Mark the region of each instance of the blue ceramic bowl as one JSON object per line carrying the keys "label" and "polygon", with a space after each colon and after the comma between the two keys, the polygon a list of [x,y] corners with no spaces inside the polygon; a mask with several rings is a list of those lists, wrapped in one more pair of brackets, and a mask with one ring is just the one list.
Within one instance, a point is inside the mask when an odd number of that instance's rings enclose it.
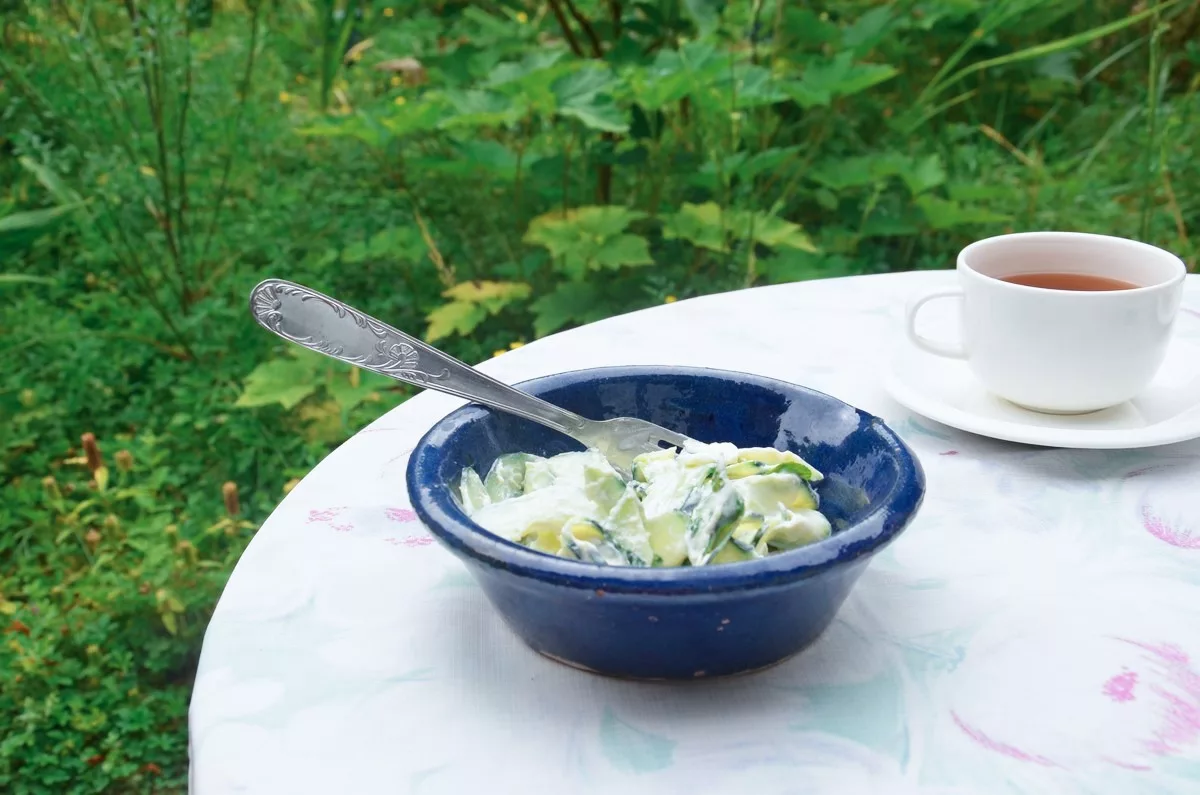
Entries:
{"label": "blue ceramic bowl", "polygon": [[461,408],[438,422],[414,448],[407,471],[408,487],[415,512],[440,542],[464,562],[505,621],[536,651],[570,665],[602,674],[641,679],[689,679],[743,673],[775,664],[810,645],[829,624],[871,557],[909,525],[924,496],[924,473],[913,453],[881,420],[822,393],[772,379],[727,371],[654,366],[604,368],[564,373],[524,382],[521,388],[589,418],[603,419],[624,415],[647,419],[705,442],[729,441],[741,446],[772,446],[794,450],[827,475],[818,486],[822,509],[834,527],[833,535],[820,543],[757,560],[693,568],[608,567],[550,556],[499,538],[475,524],[460,510],[451,488],[466,465],[485,473],[497,455],[521,451],[547,456],[581,448],[571,440],[532,422],[474,405]]}

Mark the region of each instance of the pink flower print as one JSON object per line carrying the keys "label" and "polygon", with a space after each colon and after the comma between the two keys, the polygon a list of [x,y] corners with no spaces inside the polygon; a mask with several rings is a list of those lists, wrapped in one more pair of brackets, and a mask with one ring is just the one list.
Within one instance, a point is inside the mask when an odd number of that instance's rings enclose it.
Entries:
{"label": "pink flower print", "polygon": [[1200,532],[1194,532],[1192,527],[1181,526],[1159,514],[1153,506],[1146,504],[1141,509],[1143,527],[1153,536],[1173,546],[1185,549],[1200,549]]}
{"label": "pink flower print", "polygon": [[310,510],[307,519],[307,523],[326,522],[330,522],[347,508],[344,506]]}
{"label": "pink flower print", "polygon": [[1200,740],[1200,674],[1192,668],[1189,656],[1177,646],[1167,643],[1157,645],[1128,640],[1123,641],[1148,652],[1145,658],[1157,672],[1150,690],[1156,698],[1163,718],[1153,737],[1144,742],[1145,749],[1156,755],[1178,754],[1185,746]]}
{"label": "pink flower print", "polygon": [[424,547],[433,543],[433,537],[426,535],[419,536],[409,536],[402,538],[389,537],[384,540],[390,544],[397,546],[402,546],[412,548]]}
{"label": "pink flower print", "polygon": [[1105,682],[1101,691],[1112,700],[1118,702],[1128,702],[1135,699],[1134,690],[1138,680],[1137,672],[1124,669],[1122,673],[1115,675]]}
{"label": "pink flower print", "polygon": [[1144,772],[1152,770],[1151,766],[1126,762],[1105,756],[1101,759],[1111,764],[1130,770],[1140,772]]}
{"label": "pink flower print", "polygon": [[408,508],[386,508],[385,515],[387,519],[398,522],[412,522],[417,520],[418,518],[415,512]]}
{"label": "pink flower print", "polygon": [[310,510],[307,519],[307,523],[327,523],[333,530],[343,533],[348,532],[354,529],[354,525],[350,522],[346,521],[339,523],[334,523],[334,520],[338,518],[343,511],[347,510],[347,506],[340,506],[330,508]]}
{"label": "pink flower print", "polygon": [[1020,761],[1030,762],[1049,767],[1059,767],[1054,761],[1042,756],[1022,750],[1012,745],[994,739],[985,734],[980,730],[968,724],[956,713],[952,711],[951,717],[960,730],[977,744],[983,748]]}
{"label": "pink flower print", "polygon": [[1144,485],[1138,504],[1139,516],[1143,529],[1159,540],[1179,549],[1200,550],[1200,507],[1195,498],[1195,485],[1200,476],[1200,469],[1193,460],[1179,464],[1151,466],[1126,474],[1126,480],[1145,477]]}

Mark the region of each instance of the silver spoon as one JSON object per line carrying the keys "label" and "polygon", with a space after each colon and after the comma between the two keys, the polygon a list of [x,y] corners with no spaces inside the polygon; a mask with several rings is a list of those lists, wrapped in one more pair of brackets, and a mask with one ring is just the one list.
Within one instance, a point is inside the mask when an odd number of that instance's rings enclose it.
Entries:
{"label": "silver spoon", "polygon": [[601,421],[590,420],[507,385],[425,343],[324,294],[285,280],[267,279],[256,286],[250,296],[251,313],[260,325],[289,341],[347,363],[410,384],[454,395],[535,421],[600,451],[616,469],[628,476],[635,456],[667,446],[682,447],[690,438],[641,419],[622,417]]}

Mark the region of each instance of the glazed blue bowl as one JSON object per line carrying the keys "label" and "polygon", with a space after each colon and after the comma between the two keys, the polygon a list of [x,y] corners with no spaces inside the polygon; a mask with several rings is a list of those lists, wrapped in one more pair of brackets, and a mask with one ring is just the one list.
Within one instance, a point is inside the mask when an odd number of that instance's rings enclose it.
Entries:
{"label": "glazed blue bowl", "polygon": [[569,439],[535,423],[476,405],[465,406],[436,423],[412,452],[406,477],[414,511],[439,541],[463,561],[508,625],[537,652],[572,666],[601,674],[640,679],[689,679],[737,674],[771,666],[806,648],[827,627],[873,555],[906,529],[924,496],[924,472],[911,450],[879,419],[827,395],[778,380],[727,371],[661,366],[629,366],[568,372],[524,382],[520,388],[594,420],[626,415],[644,418],[704,442],[730,441],[741,447],[764,446],[794,450],[827,475],[817,486],[822,509],[834,528],[830,539],[758,560],[693,568],[607,567],[543,554],[497,537],[471,521],[459,507],[451,488],[467,465],[484,474],[498,455],[522,451],[547,456],[582,448]]}

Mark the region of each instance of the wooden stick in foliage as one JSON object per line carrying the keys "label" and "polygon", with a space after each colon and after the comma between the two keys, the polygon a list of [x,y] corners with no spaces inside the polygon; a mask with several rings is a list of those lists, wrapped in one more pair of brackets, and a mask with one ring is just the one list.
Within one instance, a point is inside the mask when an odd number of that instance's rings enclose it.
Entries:
{"label": "wooden stick in foliage", "polygon": [[550,0],[549,4],[554,15],[573,53],[578,56],[583,57],[583,51],[575,34],[568,23],[558,0]]}
{"label": "wooden stick in foliage", "polygon": [[594,57],[598,59],[603,57],[603,50],[601,42],[594,28],[588,18],[580,12],[571,0],[564,0],[568,11],[580,26],[591,43]]}

